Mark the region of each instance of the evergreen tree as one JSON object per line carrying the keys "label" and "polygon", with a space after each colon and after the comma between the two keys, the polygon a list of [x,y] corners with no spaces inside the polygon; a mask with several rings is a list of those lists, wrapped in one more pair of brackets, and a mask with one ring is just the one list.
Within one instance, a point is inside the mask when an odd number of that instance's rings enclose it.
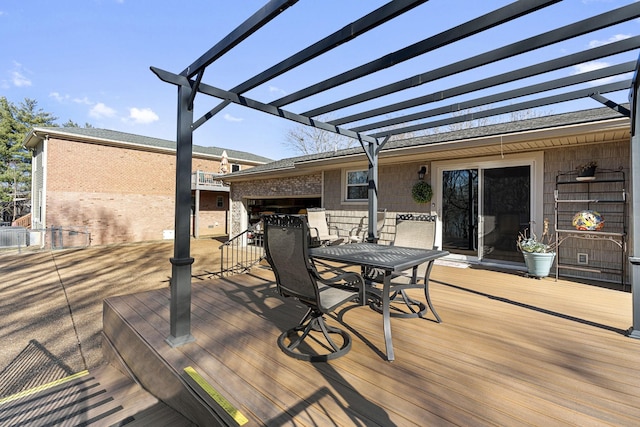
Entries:
{"label": "evergreen tree", "polygon": [[31,154],[22,144],[26,135],[34,126],[57,126],[54,122],[57,118],[50,113],[37,108],[37,101],[27,98],[17,106],[4,97],[0,97],[0,203],[5,206],[10,202],[14,201],[16,197],[30,197],[31,175]]}

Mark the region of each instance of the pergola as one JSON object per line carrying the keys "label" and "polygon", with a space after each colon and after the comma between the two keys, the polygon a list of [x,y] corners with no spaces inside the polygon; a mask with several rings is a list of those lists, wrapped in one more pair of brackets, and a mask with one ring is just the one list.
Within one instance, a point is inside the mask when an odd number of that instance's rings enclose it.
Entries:
{"label": "pergola", "polygon": [[[383,25],[407,13],[429,13],[427,0],[399,0],[391,1],[230,89],[223,89],[203,82],[205,69],[254,33],[296,4],[298,0],[272,0],[178,74],[150,67],[161,80],[178,86],[177,143],[174,255],[171,259],[172,268],[169,345],[178,346],[194,340],[191,334],[191,266],[194,260],[190,255],[190,219],[192,143],[194,131],[212,117],[233,103],[292,121],[356,139],[362,147],[368,159],[369,198],[368,216],[374,219],[377,209],[378,155],[389,139],[398,135],[577,100],[590,98],[631,118],[631,180],[632,186],[630,268],[633,298],[633,324],[629,331],[629,337],[640,338],[640,216],[633,214],[640,211],[640,137],[637,133],[639,104],[638,99],[638,61],[620,62],[607,67],[579,74],[564,73],[564,77],[555,77],[553,72],[640,49],[640,35],[521,67],[510,65],[497,74],[456,85],[438,84],[448,77],[475,70],[491,64],[501,64],[511,58],[526,57],[536,50],[603,29],[640,17],[640,1],[497,47],[491,46],[484,52],[386,84],[304,111],[293,111],[287,107],[350,82],[361,81],[375,73],[473,37],[554,5],[562,0],[520,0],[357,66],[275,100],[262,101],[243,96],[247,92],[295,69]],[[194,102],[198,93],[219,99],[220,103],[201,117],[194,119]],[[630,110],[607,98],[606,94],[629,89]],[[438,90],[416,96],[409,90],[434,81]],[[369,220],[369,238],[376,238],[375,220]],[[317,118],[336,113],[338,118],[323,122]],[[515,88],[506,90],[499,87],[508,83]],[[452,10],[463,5],[450,1]],[[623,78],[633,71],[634,79]],[[377,101],[372,109],[370,101]]]}

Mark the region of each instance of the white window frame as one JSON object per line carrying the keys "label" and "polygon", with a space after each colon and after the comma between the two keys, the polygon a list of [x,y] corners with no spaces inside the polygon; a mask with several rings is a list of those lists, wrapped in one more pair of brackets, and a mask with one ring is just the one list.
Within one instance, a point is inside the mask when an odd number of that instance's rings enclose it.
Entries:
{"label": "white window frame", "polygon": [[[348,191],[349,183],[348,185],[349,180],[348,179],[349,173],[356,172],[361,172],[368,173],[368,169],[364,168],[354,168],[350,169],[345,169],[343,174],[342,193],[342,197],[343,203],[348,204],[368,204],[368,197],[363,199],[348,199]],[[363,185],[368,188],[368,181],[364,184],[358,184],[358,186]]]}

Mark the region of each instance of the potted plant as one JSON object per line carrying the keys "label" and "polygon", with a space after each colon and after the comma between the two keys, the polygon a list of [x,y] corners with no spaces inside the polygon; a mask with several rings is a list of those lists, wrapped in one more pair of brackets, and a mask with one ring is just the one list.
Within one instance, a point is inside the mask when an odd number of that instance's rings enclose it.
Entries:
{"label": "potted plant", "polygon": [[549,222],[545,218],[542,237],[538,239],[534,232],[527,233],[527,230],[518,234],[517,243],[518,250],[522,252],[527,270],[529,276],[538,278],[547,277],[549,274],[555,258],[556,252],[557,244],[551,236],[549,232]]}
{"label": "potted plant", "polygon": [[595,173],[597,166],[597,161],[590,161],[580,165],[576,167],[577,173],[578,173],[577,180],[589,180],[595,179]]}

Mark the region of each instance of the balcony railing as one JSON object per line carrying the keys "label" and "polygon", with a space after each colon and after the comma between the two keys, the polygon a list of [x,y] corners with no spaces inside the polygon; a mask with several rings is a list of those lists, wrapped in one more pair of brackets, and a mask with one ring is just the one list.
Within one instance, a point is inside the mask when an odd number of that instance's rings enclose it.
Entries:
{"label": "balcony railing", "polygon": [[192,190],[226,191],[227,193],[229,190],[229,186],[226,186],[221,178],[221,174],[209,172],[197,171],[192,173],[191,180],[191,186]]}

